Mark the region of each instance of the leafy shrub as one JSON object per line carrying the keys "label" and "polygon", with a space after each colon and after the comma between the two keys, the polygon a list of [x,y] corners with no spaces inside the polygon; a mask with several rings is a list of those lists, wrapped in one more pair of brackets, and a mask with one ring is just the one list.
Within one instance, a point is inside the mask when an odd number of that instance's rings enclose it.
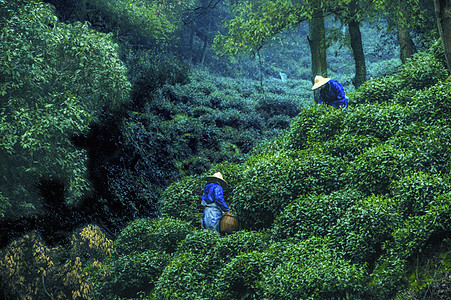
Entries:
{"label": "leafy shrub", "polygon": [[139,106],[144,104],[145,100],[155,92],[158,88],[162,88],[164,85],[187,84],[190,80],[188,75],[189,73],[188,65],[182,63],[173,57],[159,57],[140,54],[141,57],[145,56],[147,59],[144,63],[140,60],[139,62],[139,56],[133,60],[137,60],[134,64],[140,64],[139,68],[135,65],[133,76],[137,77],[133,83],[132,96],[135,102]]}
{"label": "leafy shrub", "polygon": [[395,75],[389,75],[387,76],[379,77],[372,79],[368,80],[361,85],[358,90],[353,93],[349,96],[349,102],[351,105],[389,102],[396,94],[402,86],[401,80]]}
{"label": "leafy shrub", "polygon": [[341,183],[340,176],[343,171],[343,163],[340,159],[328,156],[323,156],[316,153],[306,152],[291,153],[282,151],[273,155],[256,157],[255,161],[250,160],[244,173],[243,181],[239,183],[233,191],[232,197],[236,203],[235,208],[242,219],[244,228],[268,228],[272,223],[275,217],[291,202],[301,194],[316,193],[323,193],[327,194],[338,189]]}
{"label": "leafy shrub", "polygon": [[96,280],[96,288],[94,294],[96,299],[112,299],[117,297],[134,298],[144,294],[149,294],[153,289],[160,275],[171,260],[171,255],[164,252],[159,252],[152,250],[124,255],[120,255],[111,260],[107,260],[99,271],[100,278]]}
{"label": "leafy shrub", "polygon": [[215,268],[214,262],[212,263],[202,255],[198,255],[187,253],[183,253],[175,257],[164,269],[155,286],[154,294],[156,299],[196,299],[203,298],[212,299],[211,295],[213,278],[212,274]]}
{"label": "leafy shrub", "polygon": [[443,64],[432,54],[421,52],[423,53],[416,53],[412,59],[408,60],[405,64],[401,65],[400,69],[397,75],[403,86],[412,89],[420,90],[432,86],[448,77],[448,72],[445,65]]}
{"label": "leafy shrub", "polygon": [[349,258],[351,262],[360,264],[369,263],[370,268],[382,253],[382,244],[391,237],[391,234],[396,226],[400,221],[400,216],[394,205],[394,199],[384,196],[373,196],[375,195],[363,199],[349,208],[330,230],[330,239],[331,247],[337,248],[341,250],[345,257]]}
{"label": "leafy shrub", "polygon": [[0,114],[0,149],[2,160],[0,171],[2,178],[9,178],[0,182],[0,194],[11,206],[9,210],[0,212],[8,218],[16,218],[26,215],[35,215],[41,208],[40,198],[36,187],[41,180],[51,179],[59,182],[64,186],[67,203],[77,203],[91,188],[87,175],[87,151],[75,147],[71,140],[71,136],[87,134],[90,124],[99,116],[102,107],[118,107],[129,100],[130,83],[128,81],[125,67],[118,58],[118,46],[112,42],[111,35],[107,35],[91,30],[88,25],[79,23],[65,24],[58,22],[52,8],[43,2],[1,1],[1,9],[8,12],[2,21],[1,32],[4,41],[0,44],[0,62],[2,66],[0,73],[3,82],[0,88],[0,100],[2,107]]}
{"label": "leafy shrub", "polygon": [[309,129],[307,133],[307,142],[310,144],[316,142],[324,142],[333,139],[335,135],[338,135],[343,129],[344,125],[343,123],[347,121],[345,118],[349,112],[347,110],[339,109],[326,109],[323,113],[318,115],[316,120]]}
{"label": "leafy shrub", "polygon": [[435,198],[451,191],[451,187],[448,178],[441,175],[431,174],[420,172],[416,172],[391,183],[390,188],[390,194],[396,201],[401,213],[402,213],[406,216],[413,215],[423,215],[430,209],[429,204],[435,201]]}
{"label": "leafy shrub", "polygon": [[356,190],[338,190],[328,195],[307,195],[299,197],[285,208],[276,219],[272,227],[273,239],[279,241],[289,238],[294,238],[298,240],[303,240],[315,236],[326,236],[331,229],[346,212],[348,208],[364,197],[361,193]]}
{"label": "leafy shrub", "polygon": [[309,130],[313,127],[317,120],[324,114],[326,110],[325,106],[319,105],[315,105],[311,107],[305,107],[293,121],[287,134],[287,146],[292,149],[299,150],[307,148],[307,139]]}
{"label": "leafy shrub", "polygon": [[451,158],[450,146],[451,148],[451,128],[447,125],[439,125],[441,124],[432,125],[421,122],[416,122],[405,127],[401,130],[387,142],[397,148],[402,148],[413,152],[409,160],[413,170],[437,174],[449,172],[450,168],[449,161]]}
{"label": "leafy shrub", "polygon": [[373,136],[382,141],[385,141],[396,133],[400,129],[410,121],[407,118],[409,113],[409,109],[400,105],[382,103],[384,104],[377,104],[363,105],[357,106],[353,109],[349,109],[344,119],[342,133],[347,134],[353,134]]}
{"label": "leafy shrub", "polygon": [[275,96],[262,95],[264,96],[260,98],[255,106],[255,110],[261,114],[264,118],[268,118],[277,115],[287,115],[293,117],[297,115],[300,111],[300,109],[298,105],[292,101]]}
{"label": "leafy shrub", "polygon": [[254,251],[263,251],[268,247],[269,243],[269,239],[270,235],[265,230],[256,232],[243,230],[238,232],[220,239],[211,250],[210,257],[219,266],[223,266],[224,264],[229,262],[235,257],[241,253],[244,253]]}
{"label": "leafy shrub", "polygon": [[258,283],[258,294],[260,298],[269,299],[327,299],[335,297],[349,297],[362,298],[365,293],[364,282],[365,284],[365,273],[364,268],[356,266],[341,258],[339,254],[334,250],[327,247],[326,242],[322,239],[316,238],[312,238],[287,247],[284,247],[282,251],[277,251],[276,254],[283,263],[278,264],[272,269],[268,268],[263,273],[262,279]]}
{"label": "leafy shrub", "polygon": [[253,251],[241,253],[235,257],[228,263],[224,267],[219,270],[215,279],[214,290],[213,292],[215,299],[239,299],[246,296],[251,298],[256,298],[257,288],[257,283],[261,278],[261,274],[264,269],[269,264],[266,260],[270,257],[267,253],[258,251]]}
{"label": "leafy shrub", "polygon": [[344,177],[351,186],[355,186],[368,195],[375,194],[386,194],[391,181],[400,179],[402,177],[412,169],[407,163],[409,162],[413,152],[407,150],[395,147],[386,143],[383,143],[369,149],[360,155],[353,161],[349,165]]}
{"label": "leafy shrub", "polygon": [[190,253],[196,255],[201,255],[205,256],[209,255],[212,250],[218,242],[220,237],[215,231],[200,229],[202,230],[196,230],[191,233],[187,235],[185,239],[181,241],[176,250],[176,254],[179,255],[185,253]]}
{"label": "leafy shrub", "polygon": [[224,278],[225,282],[218,280],[218,275],[225,266],[237,256],[242,253],[254,251],[262,251],[267,248],[269,241],[269,235],[264,232],[251,232],[241,231],[223,238],[209,230],[199,230],[190,235],[182,242],[177,250],[177,255],[171,263],[164,271],[159,281],[155,292],[157,299],[162,298],[166,299],[179,296],[185,299],[200,298],[205,298],[216,299],[222,289],[218,287],[228,283],[229,278]]}
{"label": "leafy shrub", "polygon": [[181,219],[186,221],[193,225],[200,225],[201,215],[204,208],[201,205],[202,192],[206,182],[205,182],[200,175],[184,176],[182,179],[173,183],[163,191],[159,204],[159,209],[161,214]]}
{"label": "leafy shrub", "polygon": [[94,272],[102,267],[102,262],[110,256],[112,251],[112,241],[106,238],[97,226],[89,225],[78,230],[73,234],[70,245],[67,249],[63,246],[47,247],[35,232],[31,232],[16,240],[1,250],[0,269],[0,285],[4,296],[13,299],[41,299],[52,297],[64,299],[89,298],[95,287],[93,282],[89,280],[88,268]]}
{"label": "leafy shrub", "polygon": [[352,161],[365,151],[368,149],[373,147],[380,143],[379,139],[373,136],[369,135],[362,135],[346,134],[342,133],[344,134],[337,135],[333,138],[323,143],[311,144],[311,147],[317,148],[332,156],[340,157],[348,161]]}
{"label": "leafy shrub", "polygon": [[185,221],[180,220],[173,217],[162,217],[155,219],[138,219],[132,222],[124,229],[121,232],[114,243],[115,249],[115,255],[125,255],[137,252],[142,252],[150,250],[157,252],[173,253],[176,249],[178,243],[184,239],[193,229],[191,225]]}
{"label": "leafy shrub", "polygon": [[411,117],[414,120],[431,124],[442,122],[449,124],[449,116],[451,112],[451,81],[447,80],[447,81],[440,82],[415,94],[415,95],[412,99],[411,108],[412,112]]}

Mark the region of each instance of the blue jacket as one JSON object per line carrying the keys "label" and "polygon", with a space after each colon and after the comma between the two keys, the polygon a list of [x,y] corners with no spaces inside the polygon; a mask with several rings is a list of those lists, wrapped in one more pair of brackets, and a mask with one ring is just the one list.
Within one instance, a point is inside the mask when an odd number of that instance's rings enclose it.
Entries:
{"label": "blue jacket", "polygon": [[213,203],[213,202],[217,204],[223,212],[231,211],[224,199],[223,190],[223,188],[218,184],[214,183],[210,183],[205,186],[205,187],[203,191],[202,199],[202,203],[203,205],[207,205]]}
{"label": "blue jacket", "polygon": [[322,103],[335,107],[343,107],[347,108],[348,106],[348,102],[342,85],[338,82],[334,80],[330,80],[325,84],[328,86],[323,89],[320,89],[319,98],[318,104],[319,103],[320,104],[324,104]]}

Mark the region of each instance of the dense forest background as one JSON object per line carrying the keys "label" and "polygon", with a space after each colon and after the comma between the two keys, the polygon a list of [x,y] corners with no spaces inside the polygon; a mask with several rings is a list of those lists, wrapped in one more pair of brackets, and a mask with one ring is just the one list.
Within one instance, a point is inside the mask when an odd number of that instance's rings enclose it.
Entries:
{"label": "dense forest background", "polygon": [[[333,0],[329,1],[139,0],[0,0],[0,283],[2,299],[355,299],[448,299],[451,295],[451,251],[450,114],[451,107],[450,60],[448,1],[406,0]],[[241,221],[242,231],[223,237],[201,229],[200,197],[206,175],[221,171],[230,185],[225,198]],[[344,111],[315,105],[316,96],[311,89],[313,77],[318,74],[335,79],[343,84],[351,106]]]}

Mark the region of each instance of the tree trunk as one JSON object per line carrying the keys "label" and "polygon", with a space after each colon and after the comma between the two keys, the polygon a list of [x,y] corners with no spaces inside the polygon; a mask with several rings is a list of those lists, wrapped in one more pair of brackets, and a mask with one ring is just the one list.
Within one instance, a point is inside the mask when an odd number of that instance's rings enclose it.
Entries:
{"label": "tree trunk", "polygon": [[[362,38],[360,28],[360,22],[354,17],[349,23],[348,27],[349,27],[350,40],[354,58],[356,73],[355,71],[354,85],[356,89],[363,84],[366,80],[366,67],[364,53],[363,49]],[[357,12],[358,8],[356,1],[352,1],[350,9],[352,14],[354,14]]]}
{"label": "tree trunk", "polygon": [[208,42],[207,37],[205,37],[202,52],[200,64],[203,66],[204,64],[205,59],[206,55]]}
{"label": "tree trunk", "polygon": [[447,65],[448,72],[451,72],[451,0],[434,0],[434,4],[437,22],[438,28],[445,54]]}
{"label": "tree trunk", "polygon": [[[309,34],[308,39],[310,47],[312,64],[311,63],[312,77],[312,83],[314,83],[314,79],[316,75],[320,75],[326,78],[327,74],[326,46],[325,31],[324,18],[322,14],[320,14],[314,18],[309,21]],[[314,93],[315,102],[319,101],[318,100],[318,93]]]}
{"label": "tree trunk", "polygon": [[407,59],[412,57],[413,52],[412,48],[413,42],[410,36],[410,32],[407,13],[408,11],[407,0],[400,0],[400,12],[398,18],[397,24],[398,30],[398,38],[400,46],[400,57],[403,64],[405,63]]}
{"label": "tree trunk", "polygon": [[349,31],[350,35],[351,45],[353,51],[355,66],[356,71],[354,81],[354,85],[356,89],[363,84],[366,80],[366,67],[361,35],[360,26],[360,22],[353,20],[349,24]]}

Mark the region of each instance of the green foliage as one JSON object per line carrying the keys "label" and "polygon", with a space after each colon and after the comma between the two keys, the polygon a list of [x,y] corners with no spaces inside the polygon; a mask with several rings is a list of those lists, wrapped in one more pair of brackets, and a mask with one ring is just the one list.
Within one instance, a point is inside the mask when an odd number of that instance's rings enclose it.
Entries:
{"label": "green foliage", "polygon": [[[407,103],[409,97],[413,96],[415,92],[435,85],[448,77],[448,73],[445,64],[432,53],[423,52],[417,54],[405,64],[403,64],[395,74],[374,78],[365,82],[357,91],[351,94],[349,100],[350,104],[359,104],[379,102],[389,102],[393,99],[397,102],[403,104]],[[433,94],[427,93],[429,95],[433,96]],[[397,94],[402,93],[402,95]]]}
{"label": "green foliage", "polygon": [[449,125],[449,118],[451,105],[450,101],[451,85],[451,81],[447,80],[438,83],[415,94],[410,104],[412,111],[412,118],[419,121],[431,124],[443,122]]}
{"label": "green foliage", "polygon": [[204,210],[201,204],[201,200],[203,189],[206,183],[201,176],[194,176],[186,176],[179,181],[173,183],[163,191],[159,204],[159,209],[161,214],[176,217],[189,222],[194,225],[200,225],[201,217],[200,213]]}
{"label": "green foliage", "polygon": [[406,63],[402,65],[398,74],[399,80],[401,81],[402,87],[406,87],[411,89],[420,90],[434,85],[441,81],[445,80],[448,76],[448,72],[445,65],[436,58],[434,54],[431,54],[422,52],[417,54],[410,60]]}
{"label": "green foliage", "polygon": [[346,134],[352,134],[372,136],[375,137],[381,141],[385,141],[396,133],[400,129],[406,125],[409,121],[407,117],[410,111],[409,108],[400,105],[383,103],[381,104],[376,103],[374,104],[356,106],[354,109],[350,109],[344,118],[342,132]]}
{"label": "green foliage", "polygon": [[240,217],[245,228],[266,228],[270,227],[275,217],[291,202],[302,194],[317,193],[323,193],[327,194],[338,189],[341,183],[340,175],[344,172],[343,161],[337,158],[304,151],[294,153],[282,151],[270,156],[262,156],[250,159],[243,175],[243,181],[238,184],[233,191],[232,197],[235,204],[234,207]]}
{"label": "green foliage", "polygon": [[216,299],[238,299],[245,296],[251,299],[257,299],[257,290],[258,288],[256,283],[261,279],[261,274],[266,266],[269,265],[269,256],[266,252],[252,251],[253,252],[242,253],[233,258],[232,260],[219,270],[217,277],[215,279],[215,295]]}
{"label": "green foliage", "polygon": [[[3,38],[0,48],[0,77],[2,81],[0,87],[0,101],[2,105],[0,112],[0,150],[3,160],[0,169],[1,178],[0,191],[3,196],[11,205],[10,213],[0,212],[7,217],[16,217],[26,214],[34,214],[40,207],[35,187],[42,178],[56,179],[64,185],[68,203],[75,203],[91,188],[86,176],[86,154],[84,150],[75,148],[71,141],[71,136],[86,133],[90,124],[96,119],[102,107],[116,107],[128,100],[130,85],[126,76],[126,70],[117,57],[117,45],[113,43],[110,36],[93,31],[85,24],[76,23],[71,25],[60,23],[49,6],[40,2],[28,1],[9,1],[5,9],[11,12],[3,21],[0,30]],[[2,11],[6,4],[2,2]]]}
{"label": "green foliage", "polygon": [[345,257],[349,258],[354,263],[363,264],[367,263],[371,266],[379,257],[382,253],[382,244],[391,237],[391,234],[396,226],[400,221],[400,215],[396,209],[395,203],[394,199],[384,196],[373,196],[375,195],[363,199],[350,207],[337,221],[335,225],[330,228],[330,246],[341,250]]}
{"label": "green foliage", "polygon": [[149,38],[161,46],[166,45],[175,38],[174,33],[180,24],[180,16],[182,11],[191,7],[194,1],[184,1],[183,3],[175,1],[150,1],[140,0],[136,1],[118,0],[114,1],[96,0],[94,3],[99,11],[105,16],[109,25],[122,31],[122,34],[128,33]]}
{"label": "green foliage", "polygon": [[325,113],[326,109],[324,106],[318,105],[313,106],[304,108],[297,117],[293,120],[287,135],[287,147],[294,149],[299,150],[307,148],[307,139],[309,130],[313,127],[317,120]]}
{"label": "green foliage", "polygon": [[148,294],[153,290],[154,286],[164,269],[171,260],[170,254],[163,252],[159,252],[152,250],[117,256],[113,259],[107,260],[101,269],[99,274],[105,274],[98,279],[94,295],[95,299],[112,299],[118,297],[129,298],[133,298],[137,297],[141,294]]}
{"label": "green foliage", "polygon": [[449,183],[449,179],[443,175],[423,173],[424,172],[417,172],[406,176],[397,181],[392,181],[390,188],[390,195],[395,199],[400,212],[407,216],[414,215],[425,215],[430,208],[430,203],[435,202],[435,198],[443,194],[450,192],[451,187]]}
{"label": "green foliage", "polygon": [[272,228],[272,238],[276,241],[281,241],[288,238],[294,238],[298,240],[303,240],[314,236],[323,237],[330,233],[331,229],[346,212],[348,208],[354,205],[364,197],[362,193],[356,190],[340,190],[327,195],[308,195],[300,197],[288,205],[280,214],[275,221]]}
{"label": "green foliage", "polygon": [[361,135],[359,134],[355,135],[343,133],[323,143],[313,143],[309,145],[321,151],[332,156],[340,157],[346,160],[351,161],[355,159],[367,149],[375,146],[380,143],[379,139],[373,136],[369,135]]}
{"label": "green foliage", "polygon": [[194,228],[188,223],[172,217],[161,217],[156,219],[138,219],[130,223],[126,228],[122,230],[120,234],[114,243],[116,255],[126,255],[138,252],[150,251],[159,252],[171,253],[175,252],[178,243],[184,239]]}
{"label": "green foliage", "polygon": [[344,176],[349,184],[359,188],[363,192],[368,195],[375,194],[386,194],[391,181],[400,179],[405,173],[409,171],[411,167],[407,164],[414,153],[405,149],[397,148],[387,143],[383,143],[369,149],[358,156],[355,160],[350,163]]}
{"label": "green foliage", "polygon": [[[224,297],[222,287],[229,284],[229,279],[221,270],[227,266],[234,258],[241,254],[256,251],[262,251],[268,247],[269,236],[264,232],[251,232],[241,231],[235,234],[222,238],[214,232],[207,230],[202,230],[195,232],[182,242],[177,250],[177,255],[166,268],[159,280],[155,290],[155,295],[157,299],[184,299],[205,298],[214,299]],[[220,280],[217,274],[222,274],[224,281]],[[231,294],[239,291],[230,290]]]}
{"label": "green foliage", "polygon": [[365,283],[365,273],[364,268],[351,264],[349,261],[342,259],[338,252],[328,247],[325,240],[318,238],[312,238],[289,245],[283,245],[280,250],[270,254],[276,261],[282,261],[271,268],[265,269],[261,281],[258,282],[258,291],[260,298],[269,299],[327,299],[335,297],[347,297],[362,298],[365,293],[364,283]]}
{"label": "green foliage", "polygon": [[397,148],[405,149],[412,152],[412,154],[409,160],[413,170],[436,174],[445,173],[449,172],[450,168],[449,161],[451,157],[450,146],[451,131],[448,125],[431,125],[421,122],[415,122],[405,127],[386,142]]}
{"label": "green foliage", "polygon": [[394,75],[387,75],[389,76],[378,77],[367,81],[362,84],[357,91],[351,94],[349,98],[349,104],[351,105],[373,103],[377,102],[381,103],[390,101],[402,87],[402,82]]}

